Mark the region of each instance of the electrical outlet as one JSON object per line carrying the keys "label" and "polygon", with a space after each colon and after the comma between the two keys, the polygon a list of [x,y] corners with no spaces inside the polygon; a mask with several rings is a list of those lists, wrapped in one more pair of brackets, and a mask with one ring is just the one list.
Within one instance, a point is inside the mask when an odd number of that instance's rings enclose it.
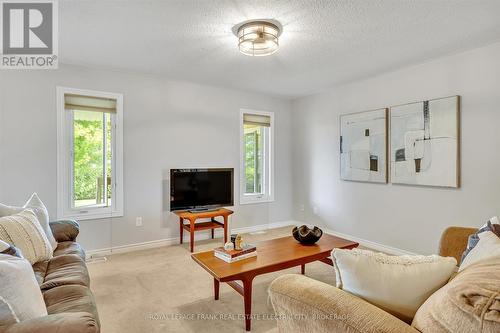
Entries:
{"label": "electrical outlet", "polygon": [[318,208],[315,204],[315,206],[313,206],[313,212],[314,214],[318,214]]}
{"label": "electrical outlet", "polygon": [[142,217],[136,217],[136,227],[141,227],[143,225],[142,221]]}
{"label": "electrical outlet", "polygon": [[301,212],[304,212],[305,210],[305,205],[303,204],[301,204],[299,209],[300,209]]}

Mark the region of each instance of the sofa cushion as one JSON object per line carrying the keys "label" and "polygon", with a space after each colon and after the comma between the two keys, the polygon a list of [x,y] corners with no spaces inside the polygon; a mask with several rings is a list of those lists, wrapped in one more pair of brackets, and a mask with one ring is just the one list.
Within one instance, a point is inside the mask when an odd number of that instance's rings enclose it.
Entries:
{"label": "sofa cushion", "polygon": [[470,266],[459,273],[446,285],[430,296],[418,310],[411,325],[421,332],[445,333],[452,332],[470,332],[495,333],[500,331],[500,256],[485,260]]}
{"label": "sofa cushion", "polygon": [[6,327],[6,330],[2,330],[2,333],[99,333],[100,329],[97,321],[89,312],[69,312],[67,313],[53,314],[22,322]]}
{"label": "sofa cushion", "polygon": [[48,263],[43,283],[39,286],[43,290],[49,289],[63,285],[75,285],[90,286],[90,281],[88,271],[84,261],[77,255],[71,254],[57,256],[51,259]]}
{"label": "sofa cushion", "polygon": [[97,310],[94,298],[89,288],[81,285],[64,285],[43,291],[43,295],[47,309],[48,314],[55,314],[69,312],[85,312],[90,313],[99,323]]}
{"label": "sofa cushion", "polygon": [[[33,265],[33,269],[38,283],[44,290],[60,284],[74,284],[89,285],[88,273],[84,262],[85,256],[83,249],[77,242],[58,242],[58,247],[54,253],[54,257],[50,260],[40,261]],[[60,274],[56,271],[60,268],[62,269],[61,274],[65,274],[69,269],[71,277],[68,280],[63,278],[67,276],[59,276]],[[59,257],[65,257],[61,259],[56,259]],[[50,266],[50,271],[49,268],[49,263],[53,263]],[[50,272],[50,277],[46,277]]]}
{"label": "sofa cushion", "polygon": [[84,260],[85,260],[85,252],[81,246],[79,245],[81,244],[71,241],[66,241],[64,242],[60,242],[54,252],[54,256],[58,256],[68,254],[73,254],[77,255]]}
{"label": "sofa cushion", "polygon": [[48,269],[48,266],[49,260],[44,260],[46,261],[41,261],[36,263],[32,266],[35,276],[36,279],[39,285],[41,285],[44,281],[47,269]]}

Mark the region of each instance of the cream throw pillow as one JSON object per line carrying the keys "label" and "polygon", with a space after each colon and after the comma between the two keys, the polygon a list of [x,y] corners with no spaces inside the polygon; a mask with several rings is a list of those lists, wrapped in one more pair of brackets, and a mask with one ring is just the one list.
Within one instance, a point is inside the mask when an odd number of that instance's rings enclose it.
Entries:
{"label": "cream throw pillow", "polygon": [[38,196],[37,193],[33,193],[23,207],[8,206],[0,203],[0,217],[3,217],[16,214],[21,212],[26,209],[31,209],[35,214],[43,230],[53,249],[56,249],[57,245],[57,242],[54,237],[50,228],[49,221],[49,217],[48,210]]}
{"label": "cream throw pillow", "polygon": [[0,239],[19,248],[24,256],[31,264],[52,258],[53,250],[47,238],[40,225],[34,212],[28,209],[16,214],[0,218]]}
{"label": "cream throw pillow", "polygon": [[491,231],[485,231],[478,234],[479,240],[478,242],[466,256],[461,264],[459,268],[459,272],[460,272],[469,266],[483,260],[496,256],[500,256],[500,238],[496,234]]}
{"label": "cream throw pillow", "polygon": [[449,257],[445,258],[436,255],[428,256],[391,256],[366,250],[356,249],[351,250],[333,249],[332,254],[336,276],[337,287],[362,298],[407,322],[411,321],[417,310],[430,295],[447,283],[457,264],[456,259]]}
{"label": "cream throw pillow", "polygon": [[47,315],[47,312],[41,291],[37,282],[30,263],[25,259],[20,258],[4,254],[0,254],[0,274],[1,278],[0,289],[0,307],[1,311],[0,320],[0,326],[6,325]]}

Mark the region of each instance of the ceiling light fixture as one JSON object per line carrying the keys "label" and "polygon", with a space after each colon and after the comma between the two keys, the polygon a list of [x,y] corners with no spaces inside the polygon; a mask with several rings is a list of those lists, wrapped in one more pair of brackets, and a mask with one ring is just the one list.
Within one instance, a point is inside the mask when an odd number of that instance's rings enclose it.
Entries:
{"label": "ceiling light fixture", "polygon": [[254,56],[265,56],[273,54],[278,50],[279,46],[278,38],[281,32],[280,28],[276,24],[266,21],[261,20],[259,21],[253,21],[247,22],[238,27],[237,32],[239,51],[245,55]]}

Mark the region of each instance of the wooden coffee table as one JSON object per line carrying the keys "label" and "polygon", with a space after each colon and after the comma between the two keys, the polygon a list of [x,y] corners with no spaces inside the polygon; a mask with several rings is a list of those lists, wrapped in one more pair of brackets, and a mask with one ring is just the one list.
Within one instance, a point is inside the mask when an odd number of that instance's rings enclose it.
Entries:
{"label": "wooden coffee table", "polygon": [[[301,273],[305,274],[305,264],[319,260],[332,266],[332,262],[329,256],[334,248],[352,249],[358,246],[358,243],[330,235],[324,234],[320,240],[314,245],[302,245],[295,240],[292,236],[274,239],[257,243],[257,256],[232,263],[227,263],[215,257],[212,250],[193,254],[191,256],[196,262],[213,276],[214,280],[214,296],[215,300],[219,300],[219,288],[220,282],[225,282],[237,292],[242,295],[244,299],[245,325],[247,332],[251,327],[251,308],[252,282],[255,277],[259,275],[286,269],[297,266],[301,266]],[[235,281],[240,280],[242,285]]]}

